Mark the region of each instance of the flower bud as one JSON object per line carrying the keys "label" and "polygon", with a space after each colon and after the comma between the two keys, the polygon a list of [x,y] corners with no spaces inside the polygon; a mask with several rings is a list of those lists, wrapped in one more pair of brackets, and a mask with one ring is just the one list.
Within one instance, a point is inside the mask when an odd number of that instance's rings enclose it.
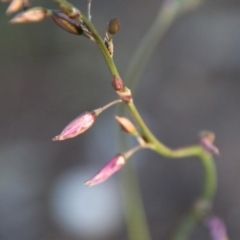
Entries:
{"label": "flower bud", "polygon": [[208,217],[206,222],[210,232],[211,236],[213,240],[228,240],[227,232],[225,224],[223,220],[216,216],[210,216],[212,217]]}
{"label": "flower bud", "polygon": [[41,7],[36,7],[29,9],[25,11],[21,12],[15,16],[15,17],[10,20],[10,23],[21,23],[36,22],[40,21],[47,17],[48,13],[49,14],[48,10]]}
{"label": "flower bud", "polygon": [[24,4],[23,0],[15,0],[11,1],[11,2],[6,11],[7,14],[11,14],[15,12],[16,12],[21,9]]}
{"label": "flower bud", "polygon": [[118,154],[109,161],[94,177],[84,183],[88,186],[92,186],[100,183],[106,180],[107,179],[116,172],[121,169],[124,165],[126,160],[125,159],[121,154]]}
{"label": "flower bud", "polygon": [[213,154],[219,155],[219,150],[214,144],[215,138],[215,134],[209,131],[205,131],[201,133],[200,134],[200,144],[203,149],[207,152]]}
{"label": "flower bud", "polygon": [[116,172],[120,170],[125,164],[127,159],[133,155],[133,154],[141,149],[145,148],[144,147],[139,145],[131,149],[124,153],[115,155],[98,173],[94,175],[94,177],[84,183],[88,186],[92,186],[100,183],[106,180],[112,175]]}
{"label": "flower bud", "polygon": [[96,114],[93,112],[85,112],[83,113],[71,122],[64,128],[60,135],[56,136],[51,140],[55,141],[59,141],[75,137],[80,134],[84,132],[92,126],[96,119]]}
{"label": "flower bud", "polygon": [[62,11],[63,12],[68,16],[71,18],[75,18],[80,16],[81,13],[80,12],[76,7],[67,1],[65,0],[55,0],[59,5],[59,7]]}
{"label": "flower bud", "polygon": [[124,88],[124,84],[121,78],[119,77],[113,76],[113,78],[112,82],[111,82],[114,89],[116,91],[122,90]]}
{"label": "flower bud", "polygon": [[72,18],[71,18],[63,12],[59,11],[53,11],[52,14],[52,18],[53,20],[59,27],[72,34],[78,35],[82,35],[83,34],[83,30],[79,22],[76,20]]}
{"label": "flower bud", "polygon": [[120,27],[120,23],[118,18],[116,18],[112,19],[109,23],[107,28],[107,32],[112,35],[113,35],[118,32]]}
{"label": "flower bud", "polygon": [[135,127],[132,122],[128,119],[124,117],[121,117],[115,116],[116,119],[119,124],[124,131],[130,134],[138,133],[137,132],[137,131]]}

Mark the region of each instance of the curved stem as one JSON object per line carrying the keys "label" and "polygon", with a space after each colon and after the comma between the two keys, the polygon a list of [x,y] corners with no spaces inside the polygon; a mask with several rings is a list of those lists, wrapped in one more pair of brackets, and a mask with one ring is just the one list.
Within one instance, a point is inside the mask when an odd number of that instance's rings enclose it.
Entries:
{"label": "curved stem", "polygon": [[[180,158],[192,156],[195,156],[199,158],[202,164],[204,170],[205,178],[204,187],[201,195],[197,204],[190,210],[189,214],[185,217],[176,234],[173,239],[176,240],[184,240],[188,238],[197,223],[202,217],[205,213],[206,207],[208,205],[212,202],[213,197],[215,193],[216,185],[216,171],[213,159],[211,155],[203,151],[201,147],[197,145],[179,149],[175,150],[170,149],[158,140],[149,129],[143,120],[135,106],[133,102],[125,103],[127,106],[134,119],[139,126],[141,130],[142,135],[146,141],[152,145],[152,149],[157,152],[161,155],[170,158]],[[105,59],[110,71],[112,75],[120,77],[116,67],[113,60],[109,54],[104,44],[102,39],[92,24],[88,20],[83,14],[81,17],[91,32]],[[165,20],[169,21],[167,25],[171,23],[180,11],[176,11],[177,8],[172,8],[175,9],[170,15],[165,15],[167,16]],[[135,60],[135,66],[140,69],[145,63],[137,63],[141,60]],[[146,41],[143,46],[148,46]],[[166,31],[167,28],[165,28],[162,34]],[[183,2],[179,0],[180,4]],[[131,77],[131,70],[129,75]],[[149,237],[144,239],[151,239]],[[153,36],[155,36],[153,32]]]}
{"label": "curved stem", "polygon": [[201,199],[206,202],[210,202],[209,203],[213,200],[216,190],[217,184],[217,176],[216,169],[213,157],[209,154],[203,151],[202,151],[200,155],[199,156],[200,159],[204,170],[205,178],[203,190],[200,199]]}
{"label": "curved stem", "polygon": [[214,162],[214,160],[210,154],[203,152],[199,153],[199,158],[203,167],[204,173],[204,184],[202,192],[200,197],[194,205],[190,210],[188,214],[183,218],[175,234],[172,239],[173,240],[184,240],[189,238],[192,232],[197,224],[201,219],[208,211],[211,206],[212,201],[216,190],[217,184],[217,177],[216,170]]}

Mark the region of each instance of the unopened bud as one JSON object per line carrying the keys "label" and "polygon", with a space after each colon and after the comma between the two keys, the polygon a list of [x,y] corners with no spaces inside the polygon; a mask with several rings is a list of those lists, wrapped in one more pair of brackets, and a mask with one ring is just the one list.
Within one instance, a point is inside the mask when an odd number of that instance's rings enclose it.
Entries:
{"label": "unopened bud", "polygon": [[118,18],[116,18],[112,19],[109,23],[107,28],[107,32],[112,35],[113,35],[119,31],[120,27],[120,23]]}
{"label": "unopened bud", "polygon": [[57,136],[52,139],[54,141],[59,141],[75,137],[80,134],[84,132],[90,128],[94,123],[96,119],[96,115],[95,112],[85,112],[83,113],[71,122],[64,128],[60,135]]}
{"label": "unopened bud", "polygon": [[48,10],[41,7],[35,7],[30,9],[29,9],[25,11],[21,12],[14,17],[14,18],[10,20],[10,23],[22,23],[37,22],[41,21],[45,18],[46,18],[49,13],[49,11]]}
{"label": "unopened bud", "polygon": [[84,183],[88,186],[92,186],[100,183],[106,180],[112,175],[116,172],[120,170],[124,165],[126,160],[125,159],[121,154],[119,154],[115,156],[95,175],[94,176],[94,177]]}
{"label": "unopened bud", "polygon": [[83,34],[83,30],[80,24],[77,20],[74,19],[69,17],[68,15],[63,12],[59,11],[53,11],[52,14],[52,18],[53,20],[59,27],[72,34],[78,35],[82,35]]}
{"label": "unopened bud", "polygon": [[71,18],[75,18],[80,16],[81,13],[80,12],[75,6],[65,0],[55,0],[59,5],[59,7],[62,11],[63,12],[68,16]]}
{"label": "unopened bud", "polygon": [[102,169],[89,180],[84,183],[88,186],[92,186],[100,183],[106,180],[112,175],[116,172],[120,170],[125,164],[127,159],[133,155],[134,153],[143,148],[143,146],[142,146],[138,145],[140,146],[135,147],[124,153],[115,155]]}
{"label": "unopened bud", "polygon": [[7,14],[11,14],[18,11],[20,9],[21,9],[24,3],[23,4],[23,0],[15,0],[11,1],[11,2],[6,11]]}
{"label": "unopened bud", "polygon": [[211,216],[209,217],[208,217],[206,222],[210,232],[211,236],[213,240],[226,240],[230,239],[228,237],[227,230],[225,224],[223,220],[216,216]]}
{"label": "unopened bud", "polygon": [[205,131],[200,134],[200,144],[203,149],[207,152],[213,154],[219,155],[219,150],[214,144],[215,138],[215,134],[209,131]]}
{"label": "unopened bud", "polygon": [[127,118],[123,117],[115,116],[116,119],[119,124],[124,131],[130,134],[132,134],[137,133],[137,131],[135,127],[131,121]]}
{"label": "unopened bud", "polygon": [[113,78],[112,82],[111,82],[113,87],[115,91],[119,91],[123,89],[124,88],[124,84],[121,78],[119,77],[113,76]]}

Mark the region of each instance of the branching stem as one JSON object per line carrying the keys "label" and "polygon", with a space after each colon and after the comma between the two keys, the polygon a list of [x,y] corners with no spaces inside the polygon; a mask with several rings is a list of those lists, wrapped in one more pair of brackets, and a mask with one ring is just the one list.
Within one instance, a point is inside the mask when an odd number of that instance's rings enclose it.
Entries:
{"label": "branching stem", "polygon": [[[138,111],[133,101],[128,103],[125,103],[133,118],[140,128],[142,135],[152,147],[152,149],[161,155],[168,158],[176,158],[195,157],[199,158],[200,162],[202,163],[204,174],[204,183],[202,193],[197,202],[190,210],[186,217],[183,220],[173,239],[176,240],[186,240],[190,235],[198,221],[203,217],[207,210],[206,206],[210,206],[212,202],[215,192],[217,179],[215,166],[214,161],[211,155],[205,152],[199,145],[195,145],[174,150],[166,146],[157,139],[147,126]],[[92,33],[94,38],[102,53],[110,71],[113,76],[121,77],[120,76],[112,58],[109,54],[107,48],[106,48],[102,39],[95,28],[89,20],[83,15],[80,16]],[[139,66],[140,65],[137,61],[135,64]],[[146,42],[144,46],[147,46]],[[171,15],[167,15],[168,17]]]}

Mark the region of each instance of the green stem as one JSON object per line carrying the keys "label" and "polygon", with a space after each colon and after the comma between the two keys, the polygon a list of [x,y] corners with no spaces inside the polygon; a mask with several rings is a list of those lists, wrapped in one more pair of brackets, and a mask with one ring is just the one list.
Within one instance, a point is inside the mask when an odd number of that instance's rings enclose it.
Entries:
{"label": "green stem", "polygon": [[[155,147],[157,152],[161,153],[165,156],[167,156],[171,155],[172,157],[176,157],[177,154],[175,153],[157,140],[157,139],[152,133],[149,129],[140,115],[134,103],[130,102],[126,104],[133,117],[140,127],[144,137],[146,138],[148,142],[153,144]],[[97,44],[102,52],[110,71],[113,76],[117,76],[120,77],[114,62],[110,55],[109,54],[107,48],[106,48],[102,39],[95,28],[89,20],[83,15],[81,15],[81,17],[84,22],[92,33],[95,39]]]}
{"label": "green stem", "polygon": [[[125,212],[129,240],[151,240],[150,234],[147,226],[147,222],[142,201],[142,198],[140,193],[140,189],[137,176],[133,166],[129,163],[123,172],[124,177],[122,177],[123,181],[122,189],[124,198],[124,214]],[[103,54],[103,55],[111,73],[114,76],[120,77],[114,62],[106,48],[101,37],[99,35],[94,26],[90,23],[86,17],[82,15],[82,19],[88,27],[92,33],[98,46]],[[140,120],[141,118],[138,112],[133,103],[130,103],[130,106],[134,106],[131,108],[135,109],[133,115],[136,121]]]}
{"label": "green stem", "polygon": [[173,240],[185,240],[189,238],[197,224],[208,211],[211,206],[215,192],[216,192],[217,180],[216,168],[215,167],[214,160],[211,155],[202,151],[199,155],[199,158],[203,167],[204,173],[204,184],[202,192],[200,197],[197,201],[195,205],[191,208],[189,212],[182,220],[175,234],[172,239]]}
{"label": "green stem", "polygon": [[[104,44],[103,40],[102,39],[95,28],[89,20],[83,15],[81,15],[81,17],[84,22],[92,33],[95,39],[95,40],[101,51],[102,52],[106,62],[112,75],[120,77],[120,76],[115,65],[115,64],[108,51]],[[149,142],[155,143],[158,142],[158,141],[151,132],[146,125],[138,112],[133,102],[129,102],[131,103],[126,103],[132,115],[136,121],[139,125],[143,133],[146,133],[146,136]]]}
{"label": "green stem", "polygon": [[200,199],[202,199],[202,200],[210,203],[213,199],[216,191],[217,181],[217,176],[216,169],[213,157],[209,154],[202,151],[200,155],[199,156],[200,159],[204,170],[205,178],[203,190]]}
{"label": "green stem", "polygon": [[128,237],[129,240],[151,240],[151,236],[149,231],[148,226],[146,215],[144,210],[140,187],[138,178],[134,163],[133,161],[129,161],[127,165],[122,169],[120,177],[121,177],[121,188],[123,200],[124,207],[124,211],[126,222]]}
{"label": "green stem", "polygon": [[142,131],[142,134],[147,141],[153,145],[153,149],[157,152],[163,156],[170,158],[180,158],[185,157],[198,155],[201,150],[198,146],[194,146],[173,150],[169,148],[159,141],[152,133],[149,129],[146,124],[141,117],[135,106],[133,102],[131,102],[127,104],[128,108],[133,117],[140,127]]}
{"label": "green stem", "polygon": [[[89,20],[83,15],[81,15],[81,18],[87,26],[92,33],[95,40],[101,51],[102,52],[110,71],[113,76],[115,76],[120,77],[120,76],[114,62],[105,46],[103,41],[102,39],[95,28]],[[125,103],[129,109],[133,117],[140,127],[142,132],[147,135],[143,135],[148,141],[148,142],[153,144],[155,145],[159,145],[158,147],[163,149],[164,145],[160,143],[157,139],[151,132],[147,126],[138,112],[133,102],[129,102],[131,103]]]}
{"label": "green stem", "polygon": [[85,15],[80,15],[81,18],[87,26],[93,35],[94,38],[102,53],[107,64],[112,75],[118,77],[120,76],[114,62],[107,49],[101,37],[93,25],[88,19]]}
{"label": "green stem", "polygon": [[[121,183],[120,185],[122,193],[123,207],[125,218],[128,236],[128,240],[151,240],[151,236],[148,227],[146,216],[143,205],[143,202],[141,194],[137,172],[135,170],[135,166],[133,160],[127,162],[129,163],[122,169],[120,173]],[[124,138],[125,135],[124,132],[119,132],[119,139],[120,149],[127,149],[128,147],[127,141]]]}
{"label": "green stem", "polygon": [[[204,188],[198,202],[203,204],[198,204],[194,206],[183,220],[176,234],[173,239],[176,240],[184,240],[188,238],[198,221],[201,219],[205,212],[203,208],[204,204],[209,205],[212,201],[216,187],[216,172],[214,162],[211,156],[203,151],[200,146],[192,146],[175,150],[170,149],[162,143],[154,136],[145,123],[140,115],[133,102],[126,103],[126,104],[135,121],[140,127],[144,139],[153,146],[153,150],[157,152],[161,155],[170,158],[180,158],[194,156],[198,157],[200,159],[203,166],[205,177]],[[148,231],[146,227],[146,220],[143,211],[139,188],[137,184],[137,178],[132,183],[130,180],[130,176],[134,176],[133,171],[129,171],[126,179],[130,181],[125,183],[125,185],[132,184],[128,189],[135,189],[130,196],[136,201],[135,205],[138,206],[136,211],[140,211],[139,218],[141,222],[137,228],[145,227],[145,236],[144,240],[151,239]],[[102,52],[110,71],[112,75],[120,77],[113,60],[107,50],[102,39],[94,27],[83,14],[81,17],[93,35],[96,42]],[[159,26],[165,26],[162,31],[162,32],[158,37],[165,33],[177,15],[181,11],[177,8],[168,9],[164,18],[159,18],[158,21],[164,21],[164,24]],[[128,223],[131,230],[130,239],[134,240],[139,239],[141,234],[137,235],[133,230],[133,229],[137,230],[135,225],[129,221]],[[135,60],[135,66],[130,69],[139,69],[146,64],[145,60],[141,63],[137,62],[141,60]],[[146,53],[144,50],[136,57],[142,59],[140,54]],[[148,39],[144,43],[145,49],[148,45]],[[132,76],[131,70],[128,76]],[[133,206],[133,203],[126,206]],[[152,36],[156,37],[152,31]],[[128,220],[132,218],[128,215]],[[129,207],[127,211],[129,214]],[[152,50],[148,54],[150,55]]]}

